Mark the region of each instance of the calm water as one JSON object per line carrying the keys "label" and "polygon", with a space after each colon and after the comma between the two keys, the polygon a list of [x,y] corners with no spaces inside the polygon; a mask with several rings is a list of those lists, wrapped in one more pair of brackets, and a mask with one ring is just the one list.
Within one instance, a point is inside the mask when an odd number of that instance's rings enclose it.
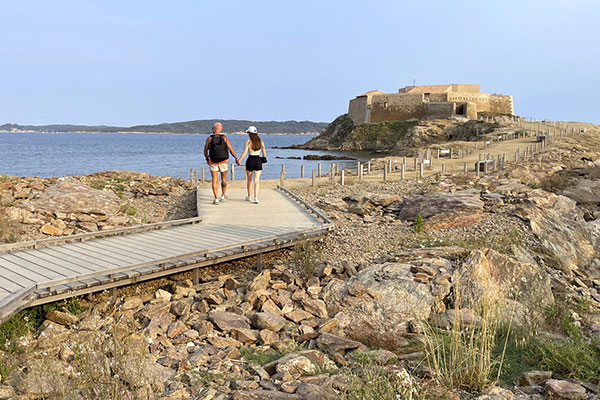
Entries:
{"label": "calm water", "polygon": [[[81,175],[106,170],[128,170],[145,172],[151,175],[189,178],[189,169],[193,168],[199,171],[202,166],[206,167],[202,153],[207,134],[119,134],[89,133],[0,133],[0,174],[22,176],[57,177],[71,175]],[[316,169],[319,161],[280,159],[275,157],[301,157],[308,154],[345,154],[361,160],[369,159],[369,154],[275,149],[271,148],[304,143],[314,136],[303,135],[261,135],[265,143],[269,162],[264,167],[263,178],[278,178],[283,162],[286,166],[286,177],[295,178],[300,176],[300,165],[305,165],[305,173],[308,178],[312,169]],[[236,153],[240,156],[247,135],[228,135]],[[355,167],[355,161],[321,161],[323,171],[327,171],[328,163],[338,162],[342,165]],[[243,167],[236,167],[236,179],[242,179]]]}

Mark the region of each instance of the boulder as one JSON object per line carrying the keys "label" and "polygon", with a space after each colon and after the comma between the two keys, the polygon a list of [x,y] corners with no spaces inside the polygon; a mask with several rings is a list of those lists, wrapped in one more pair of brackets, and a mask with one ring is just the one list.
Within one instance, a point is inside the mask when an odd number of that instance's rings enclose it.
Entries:
{"label": "boulder", "polygon": [[282,329],[286,322],[284,318],[278,315],[271,314],[263,312],[258,313],[254,314],[253,319],[253,325],[259,329],[266,329],[270,330],[274,332],[278,332]]}
{"label": "boulder", "polygon": [[250,321],[244,316],[236,314],[231,312],[223,311],[211,311],[208,315],[209,320],[213,322],[218,328],[224,331],[235,329],[250,329]]}
{"label": "boulder", "polygon": [[551,399],[560,400],[582,400],[586,399],[586,389],[582,385],[564,380],[559,380],[551,379],[545,382],[545,387],[547,396]]}
{"label": "boulder", "polygon": [[519,380],[519,386],[540,386],[545,384],[545,382],[549,380],[552,376],[552,371],[527,371]]}
{"label": "boulder", "polygon": [[49,212],[78,213],[100,215],[109,215],[116,214],[127,204],[113,192],[97,190],[90,187],[71,177],[60,178],[57,183],[51,185],[43,192],[38,195],[36,199],[31,201],[31,205],[38,210],[44,210]]}
{"label": "boulder", "polygon": [[[399,346],[402,335],[408,331],[408,322],[413,319],[429,319],[433,297],[427,285],[415,282],[411,270],[411,264],[397,263],[387,263],[369,266],[347,281],[333,280],[324,288],[322,297],[327,305],[328,314],[335,317],[338,322],[338,326],[349,338],[363,343],[371,347],[380,347],[392,350]],[[361,283],[368,294],[358,297],[350,293],[356,294],[357,282]]]}
{"label": "boulder", "polygon": [[534,190],[528,192],[523,202],[515,211],[516,215],[529,223],[531,230],[541,245],[530,249],[547,267],[559,269],[568,275],[572,274],[573,269],[588,266],[595,253],[594,245],[590,236],[589,226],[584,220],[582,211],[577,207],[575,202],[569,198],[540,190]]}
{"label": "boulder", "polygon": [[470,215],[482,213],[484,204],[480,197],[480,192],[476,190],[468,190],[464,191],[459,191],[451,193],[437,193],[425,196],[423,195],[414,196],[404,200],[398,207],[397,215],[399,219],[410,221],[414,221],[419,213],[424,219],[437,215],[447,213],[457,214],[458,213],[465,213]]}
{"label": "boulder", "polygon": [[78,318],[70,313],[56,310],[51,310],[46,313],[45,318],[58,324],[68,326],[74,324],[78,322]]}
{"label": "boulder", "polygon": [[529,319],[541,316],[542,307],[554,303],[554,298],[552,293],[550,276],[537,265],[521,262],[490,249],[474,250],[460,268],[455,271],[453,280],[455,284],[456,291],[462,300],[458,307],[466,307],[476,309],[482,305],[490,305],[504,303],[505,316],[523,319]]}
{"label": "boulder", "polygon": [[270,270],[263,270],[261,273],[256,276],[248,286],[248,291],[254,291],[265,290],[267,287],[271,278]]}

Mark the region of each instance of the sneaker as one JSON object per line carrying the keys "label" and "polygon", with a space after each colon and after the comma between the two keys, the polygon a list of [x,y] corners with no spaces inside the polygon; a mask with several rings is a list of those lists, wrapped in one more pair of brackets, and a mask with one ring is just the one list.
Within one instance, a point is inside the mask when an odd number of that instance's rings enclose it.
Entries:
{"label": "sneaker", "polygon": [[212,204],[217,205],[219,205],[220,204],[219,199],[214,199],[212,203]]}
{"label": "sneaker", "polygon": [[245,201],[247,201],[251,202],[252,200],[250,196],[246,196],[245,199]]}
{"label": "sneaker", "polygon": [[254,200],[254,204],[259,204],[260,203],[258,198],[255,198]]}
{"label": "sneaker", "polygon": [[227,200],[228,200],[228,196],[224,195],[223,194],[220,198],[220,201],[223,202]]}

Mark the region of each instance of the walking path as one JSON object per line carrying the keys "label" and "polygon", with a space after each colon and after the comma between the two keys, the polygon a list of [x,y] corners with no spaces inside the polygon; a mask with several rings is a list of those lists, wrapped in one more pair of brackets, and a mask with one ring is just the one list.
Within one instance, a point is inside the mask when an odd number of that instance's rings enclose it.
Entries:
{"label": "walking path", "polygon": [[244,201],[245,191],[241,189],[231,189],[228,193],[230,200],[218,205],[212,205],[212,195],[208,189],[198,189],[197,194],[197,205],[200,217],[178,226],[133,233],[123,232],[119,235],[91,239],[86,235],[58,238],[59,243],[39,247],[43,242],[23,245],[38,248],[24,249],[0,254],[0,323],[23,308],[142,281],[189,270],[194,271],[194,279],[197,284],[198,268],[290,246],[306,237],[323,235],[333,228],[333,224],[310,206],[285,189],[266,189],[261,192],[261,204],[254,204]]}

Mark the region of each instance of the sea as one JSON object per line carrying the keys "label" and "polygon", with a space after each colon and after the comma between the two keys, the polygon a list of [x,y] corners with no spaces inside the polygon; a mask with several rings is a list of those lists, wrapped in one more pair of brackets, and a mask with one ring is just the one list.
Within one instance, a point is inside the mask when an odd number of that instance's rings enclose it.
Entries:
{"label": "sea", "polygon": [[[25,177],[58,177],[88,174],[106,170],[128,170],[142,172],[155,176],[166,176],[179,177],[188,179],[190,167],[197,171],[200,179],[200,168],[205,167],[206,177],[210,176],[204,160],[203,150],[208,134],[137,134],[115,133],[44,133],[22,132],[0,132],[0,174]],[[327,171],[329,163],[337,163],[346,168],[356,168],[356,162],[368,160],[374,155],[367,153],[352,153],[289,149],[280,148],[304,143],[315,136],[308,135],[278,134],[261,134],[266,147],[268,163],[263,166],[262,179],[279,178],[282,164],[285,164],[286,178],[299,178],[302,164],[305,169],[305,177],[310,177],[313,169],[317,169],[318,162],[322,164],[322,171]],[[310,154],[354,157],[356,161],[313,161],[289,158],[301,158]],[[227,134],[237,155],[241,155],[247,134]],[[243,166],[236,167],[236,179],[243,179]]]}

